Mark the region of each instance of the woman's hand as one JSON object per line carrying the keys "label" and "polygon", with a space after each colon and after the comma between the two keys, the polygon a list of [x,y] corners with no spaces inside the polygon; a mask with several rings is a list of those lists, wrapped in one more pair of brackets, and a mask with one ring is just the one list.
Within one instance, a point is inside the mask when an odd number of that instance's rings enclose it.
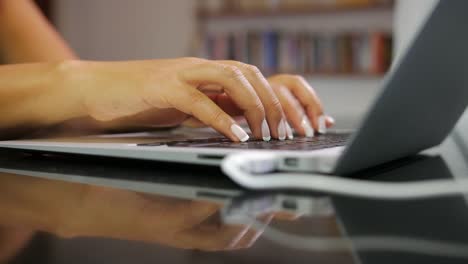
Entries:
{"label": "woman's hand", "polygon": [[325,128],[333,124],[333,119],[324,116],[321,104],[313,90],[302,77],[287,75],[276,75],[267,80],[256,67],[235,61],[212,61],[194,58],[182,58],[178,59],[123,62],[89,62],[73,61],[64,63],[61,68],[65,73],[65,80],[75,91],[79,90],[82,95],[84,108],[87,114],[96,119],[104,122],[122,120],[116,124],[128,125],[130,122],[134,125],[172,126],[184,123],[200,123],[212,127],[235,142],[248,140],[248,134],[238,125],[233,117],[240,116],[245,117],[254,137],[258,139],[269,140],[271,137],[282,140],[292,136],[289,122],[300,135],[313,136],[313,130],[325,133]]}
{"label": "woman's hand", "polygon": [[[59,181],[9,174],[1,174],[0,195],[0,226],[8,226],[10,233],[14,234],[17,239],[21,238],[21,244],[15,245],[15,240],[5,236],[5,243],[0,243],[0,257],[14,254],[12,249],[20,249],[27,240],[22,233],[15,232],[21,230],[42,230],[65,238],[78,237],[102,237],[153,242],[178,248],[208,250],[230,250],[250,247],[261,234],[262,230],[254,230],[248,225],[232,225],[223,223],[220,218],[219,212],[221,205],[208,202],[194,201],[139,193],[130,191]],[[261,221],[266,225],[276,216],[273,212],[262,217]],[[291,219],[291,215],[282,213],[276,218],[287,220]]]}
{"label": "woman's hand", "polygon": [[290,75],[277,75],[266,79],[256,67],[235,61],[215,61],[193,58],[181,58],[177,59],[118,62],[102,62],[72,61],[0,66],[0,112],[4,113],[0,118],[0,137],[18,137],[21,130],[30,130],[44,128],[73,120],[93,119],[98,121],[98,128],[108,128],[116,130],[132,127],[145,127],[176,126],[182,124],[202,124],[213,128],[233,141],[245,141],[250,137],[236,122],[236,117],[244,116],[254,137],[268,141],[272,138],[283,140],[292,137],[291,124],[300,135],[313,136],[314,130],[324,133],[327,127],[333,125],[333,120],[323,115],[323,110],[320,102],[314,91],[302,77]]}
{"label": "woman's hand", "polygon": [[[182,249],[197,249],[207,251],[232,250],[251,247],[263,230],[254,230],[248,225],[236,225],[226,224],[221,221],[219,212],[222,206],[214,203],[179,199],[169,197],[143,194],[130,191],[88,186],[79,203],[72,210],[63,208],[60,224],[52,232],[62,237],[103,237],[151,242]],[[265,216],[260,220],[266,225],[271,221],[274,215],[270,214]]]}
{"label": "woman's hand", "polygon": [[313,89],[302,76],[284,74],[280,74],[269,77],[268,80],[276,94],[283,108],[288,121],[293,127],[298,134],[309,137],[313,137],[316,131],[322,134],[326,133],[327,129],[328,128],[334,125],[335,121],[332,117],[325,115],[322,105],[317,95]]}

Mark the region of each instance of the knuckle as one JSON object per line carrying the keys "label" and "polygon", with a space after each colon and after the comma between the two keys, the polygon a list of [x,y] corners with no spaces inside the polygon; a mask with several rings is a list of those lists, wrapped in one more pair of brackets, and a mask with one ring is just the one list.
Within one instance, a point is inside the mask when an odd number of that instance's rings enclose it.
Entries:
{"label": "knuckle", "polygon": [[265,108],[263,104],[259,101],[254,105],[253,105],[251,109],[252,109],[252,111],[261,115],[261,116],[265,116]]}
{"label": "knuckle", "polygon": [[224,65],[223,64],[222,69],[227,78],[234,79],[239,79],[244,77],[242,72],[238,67],[229,65]]}
{"label": "knuckle", "polygon": [[194,57],[183,57],[182,60],[184,60],[188,62],[195,63],[199,63],[206,62],[207,60],[202,58]]}
{"label": "knuckle", "polygon": [[281,73],[282,74],[277,74],[270,77],[269,76],[269,80],[274,81],[272,82],[282,83],[287,80],[291,79],[292,77],[292,75],[291,74],[287,74]]}
{"label": "knuckle", "polygon": [[221,124],[224,120],[224,114],[223,112],[219,110],[219,111],[214,112],[212,117],[211,120],[211,124]]}
{"label": "knuckle", "polygon": [[274,83],[270,84],[270,85],[274,92],[280,92],[285,89],[288,89],[285,86],[277,83]]}
{"label": "knuckle", "polygon": [[262,76],[262,74],[260,70],[257,66],[246,64],[244,65],[246,66],[244,66],[246,70],[252,74],[260,76]]}
{"label": "knuckle", "polygon": [[204,95],[196,91],[191,91],[193,92],[189,92],[188,97],[189,97],[191,102],[194,107],[198,107],[200,104],[204,104],[206,99]]}
{"label": "knuckle", "polygon": [[289,75],[285,75],[281,78],[295,85],[299,85],[300,86],[306,82],[306,80],[303,76],[296,74],[287,74]]}
{"label": "knuckle", "polygon": [[234,60],[219,60],[221,61],[217,61],[223,64],[229,65],[240,66],[244,63]]}
{"label": "knuckle", "polygon": [[295,75],[291,75],[291,78],[296,81],[303,82],[301,81],[305,81],[305,78],[304,77],[300,75],[294,74]]}
{"label": "knuckle", "polygon": [[283,113],[283,109],[281,104],[279,100],[275,98],[276,99],[271,100],[266,107],[268,110],[268,112],[270,112],[275,115],[281,115],[281,117]]}

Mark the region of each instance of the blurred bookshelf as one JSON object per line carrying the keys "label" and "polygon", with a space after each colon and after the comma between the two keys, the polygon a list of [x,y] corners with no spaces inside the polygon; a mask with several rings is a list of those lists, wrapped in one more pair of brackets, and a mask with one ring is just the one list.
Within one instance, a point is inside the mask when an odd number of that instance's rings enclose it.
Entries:
{"label": "blurred bookshelf", "polygon": [[380,80],[390,67],[392,55],[392,40],[393,10],[394,2],[390,0],[228,0],[198,0],[197,20],[199,29],[194,52],[196,56],[218,60],[236,60],[255,65],[267,76],[278,72],[304,75],[308,77],[327,79],[371,79]]}
{"label": "blurred bookshelf", "polygon": [[[388,10],[393,9],[393,1],[354,1],[344,1],[345,3],[340,4],[335,1],[335,4],[318,4],[314,2],[325,2],[323,1],[308,1],[301,5],[297,6],[292,5],[288,6],[280,5],[281,1],[259,1],[260,5],[248,6],[242,6],[242,1],[227,1],[227,3],[218,9],[213,9],[201,4],[197,12],[197,17],[200,19],[217,19],[239,17],[237,18],[256,17],[294,16],[319,15],[342,12],[365,11]],[[255,2],[256,1],[250,1],[250,3]]]}

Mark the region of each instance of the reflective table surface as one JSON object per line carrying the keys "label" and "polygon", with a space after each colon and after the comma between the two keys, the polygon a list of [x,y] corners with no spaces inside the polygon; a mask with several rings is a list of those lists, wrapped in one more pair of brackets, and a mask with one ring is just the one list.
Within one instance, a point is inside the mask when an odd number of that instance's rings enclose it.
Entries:
{"label": "reflective table surface", "polygon": [[[76,156],[64,156],[40,153],[26,153],[0,149],[0,177],[31,177],[44,182],[66,182],[76,187],[86,186],[91,189],[86,198],[91,207],[99,212],[94,220],[109,223],[89,235],[63,238],[40,232],[13,263],[25,263],[33,259],[35,263],[100,263],[104,262],[123,263],[349,263],[468,263],[468,200],[462,195],[438,198],[393,201],[356,198],[297,190],[255,191],[243,189],[230,180],[218,168],[131,160]],[[442,146],[424,153],[362,172],[352,177],[377,181],[400,182],[444,178],[457,180],[468,176],[467,159],[463,150],[450,138]],[[132,227],[126,226],[123,219],[136,224]],[[77,215],[76,221],[92,219]]]}

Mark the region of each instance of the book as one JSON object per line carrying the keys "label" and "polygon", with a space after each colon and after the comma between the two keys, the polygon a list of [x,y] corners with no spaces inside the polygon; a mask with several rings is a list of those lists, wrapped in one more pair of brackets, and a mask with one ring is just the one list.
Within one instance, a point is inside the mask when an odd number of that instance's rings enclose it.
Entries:
{"label": "book", "polygon": [[208,34],[204,37],[204,45],[200,53],[204,58],[219,60],[235,60],[257,66],[267,75],[279,72],[287,73],[310,74],[320,73],[329,74],[370,74],[377,75],[384,74],[388,69],[391,63],[392,53],[392,36],[386,32],[347,32],[335,33],[309,32],[305,31],[299,32],[284,32],[276,30],[267,30],[265,31],[243,31]]}

